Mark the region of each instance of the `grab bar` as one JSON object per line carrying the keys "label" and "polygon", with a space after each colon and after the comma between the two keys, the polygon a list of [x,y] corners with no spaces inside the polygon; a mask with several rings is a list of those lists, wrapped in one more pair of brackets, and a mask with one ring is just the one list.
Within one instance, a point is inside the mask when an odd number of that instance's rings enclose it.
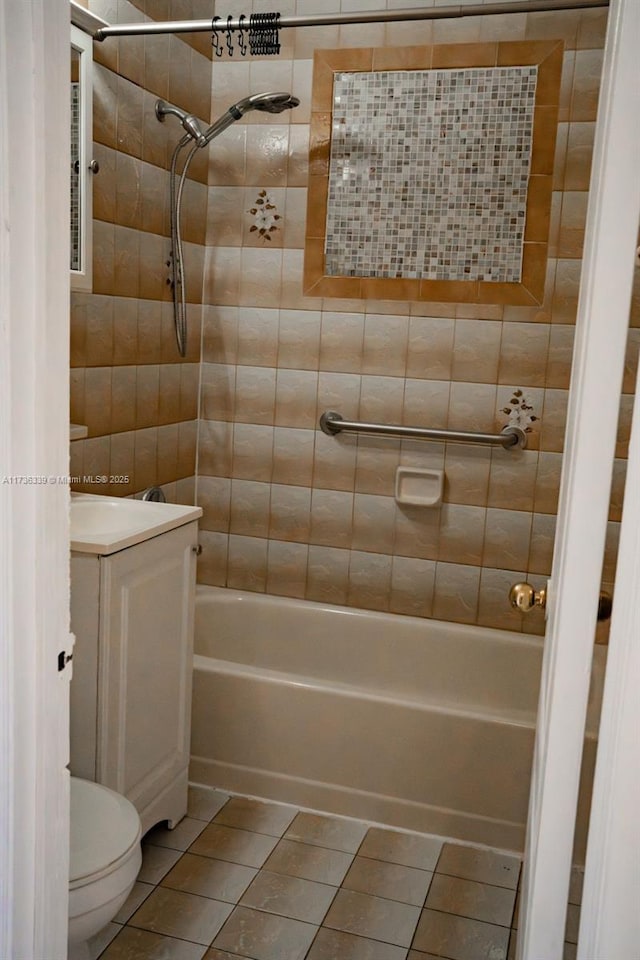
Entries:
{"label": "grab bar", "polygon": [[320,416],[319,426],[325,434],[333,436],[342,432],[359,433],[400,438],[467,443],[485,445],[500,446],[506,449],[524,449],[526,445],[526,434],[520,427],[509,425],[504,427],[500,434],[447,430],[363,422],[345,420],[340,414],[334,411],[326,411]]}

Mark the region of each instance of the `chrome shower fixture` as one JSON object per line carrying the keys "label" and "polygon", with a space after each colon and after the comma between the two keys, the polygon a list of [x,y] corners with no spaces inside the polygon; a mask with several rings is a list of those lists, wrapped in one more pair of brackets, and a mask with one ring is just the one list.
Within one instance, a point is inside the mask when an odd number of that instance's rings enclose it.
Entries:
{"label": "chrome shower fixture", "polygon": [[202,131],[199,123],[195,116],[170,105],[161,99],[157,99],[155,106],[156,118],[163,123],[167,115],[175,115],[181,122],[183,127],[187,133],[196,143],[200,147],[205,146],[207,142]]}
{"label": "chrome shower fixture", "polygon": [[[171,269],[169,282],[172,290],[176,336],[180,356],[186,356],[187,325],[183,251],[180,223],[182,197],[188,169],[198,149],[206,146],[217,136],[247,113],[254,110],[277,114],[300,105],[299,99],[286,92],[272,92],[251,95],[242,99],[232,106],[204,132],[195,117],[167,104],[162,100],[156,101],[155,112],[158,120],[163,122],[168,113],[178,117],[187,133],[179,140],[173,152],[170,167],[171,233],[171,250],[168,265]],[[180,175],[177,171],[178,157],[184,148],[188,151]]]}
{"label": "chrome shower fixture", "polygon": [[287,92],[269,92],[265,93],[254,94],[244,98],[233,105],[204,132],[204,143],[199,145],[203,146],[207,144],[225,130],[234,122],[240,119],[247,113],[253,110],[275,114],[297,107],[300,103],[298,98]]}

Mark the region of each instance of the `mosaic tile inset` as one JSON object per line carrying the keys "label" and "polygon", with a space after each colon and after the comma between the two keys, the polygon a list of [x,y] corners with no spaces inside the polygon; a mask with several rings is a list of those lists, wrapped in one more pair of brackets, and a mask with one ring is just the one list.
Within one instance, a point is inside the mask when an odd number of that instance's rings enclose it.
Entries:
{"label": "mosaic tile inset", "polygon": [[71,134],[70,149],[71,158],[70,171],[70,270],[79,270],[81,266],[80,261],[80,190],[79,175],[80,145],[79,139],[80,133],[80,84],[76,82],[71,82],[70,87],[71,106],[70,127]]}
{"label": "mosaic tile inset", "polygon": [[333,118],[325,251],[327,276],[520,282],[538,66],[515,67],[340,73],[334,75]]}

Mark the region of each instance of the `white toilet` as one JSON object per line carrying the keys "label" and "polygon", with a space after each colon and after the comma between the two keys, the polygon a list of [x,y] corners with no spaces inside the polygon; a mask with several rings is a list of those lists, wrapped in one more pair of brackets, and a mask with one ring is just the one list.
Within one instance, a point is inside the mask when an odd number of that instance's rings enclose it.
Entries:
{"label": "white toilet", "polygon": [[113,919],[131,891],[141,865],[141,822],[135,807],[126,798],[104,786],[71,776],[70,799],[70,854],[68,960],[86,960],[90,957],[87,941]]}

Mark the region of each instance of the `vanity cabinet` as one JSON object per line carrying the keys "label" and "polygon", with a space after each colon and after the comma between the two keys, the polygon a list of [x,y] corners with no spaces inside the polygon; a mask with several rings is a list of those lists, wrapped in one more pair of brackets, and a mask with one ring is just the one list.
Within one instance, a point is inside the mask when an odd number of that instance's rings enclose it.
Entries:
{"label": "vanity cabinet", "polygon": [[143,832],[164,819],[173,827],[186,813],[190,729],[197,522],[191,522],[107,556],[75,552],[71,553],[71,627],[76,637],[71,688],[71,774],[104,784],[129,798],[141,816]]}

